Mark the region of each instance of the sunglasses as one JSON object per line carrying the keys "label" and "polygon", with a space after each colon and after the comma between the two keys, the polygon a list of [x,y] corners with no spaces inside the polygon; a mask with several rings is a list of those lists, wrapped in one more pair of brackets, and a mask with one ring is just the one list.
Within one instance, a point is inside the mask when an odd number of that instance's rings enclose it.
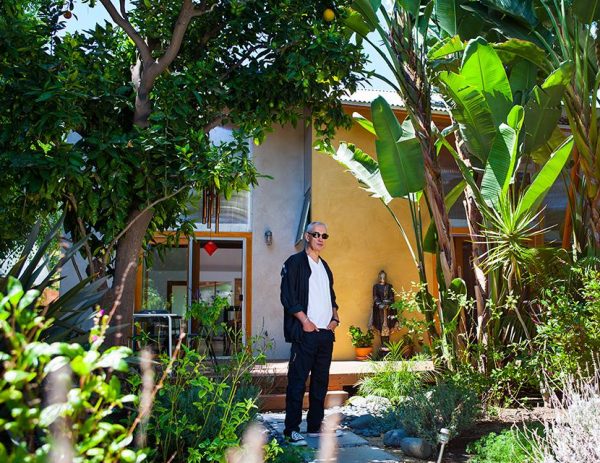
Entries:
{"label": "sunglasses", "polygon": [[329,237],[330,236],[326,233],[320,234],[322,233],[316,232],[306,232],[314,238],[322,238],[323,240],[327,240]]}

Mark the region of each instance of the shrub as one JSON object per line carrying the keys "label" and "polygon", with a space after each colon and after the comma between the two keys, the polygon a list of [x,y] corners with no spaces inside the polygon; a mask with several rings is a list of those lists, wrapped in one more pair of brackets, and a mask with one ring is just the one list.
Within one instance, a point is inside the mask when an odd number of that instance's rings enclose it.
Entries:
{"label": "shrub", "polygon": [[571,463],[594,462],[600,461],[600,371],[596,368],[595,374],[590,378],[581,378],[567,377],[562,384],[562,398],[554,395],[551,401],[555,411],[553,419],[544,424],[544,437],[532,436],[535,443],[531,453],[536,462],[551,463]]}
{"label": "shrub", "polygon": [[108,317],[98,313],[95,318],[95,324],[90,336],[88,349],[74,343],[55,342],[51,344],[40,341],[40,336],[53,322],[41,315],[38,304],[40,292],[36,290],[24,291],[20,281],[9,276],[6,295],[0,293],[0,359],[3,363],[3,374],[0,380],[0,461],[27,463],[64,458],[74,462],[140,462],[146,457],[143,451],[130,449],[133,428],[129,429],[116,418],[116,414],[124,405],[137,399],[136,395],[122,395],[120,381],[115,373],[129,370],[124,359],[132,353],[126,347],[112,347],[101,353]]}
{"label": "shrub", "polygon": [[461,432],[471,426],[474,420],[480,411],[479,399],[475,393],[461,386],[451,383],[439,383],[427,390],[421,389],[416,391],[413,396],[399,404],[396,412],[397,418],[409,435],[421,437],[434,446],[437,445],[437,438],[440,428],[447,428],[450,432],[450,438],[457,436]]}
{"label": "shrub", "polygon": [[[252,348],[242,349],[227,362],[215,370],[212,363],[205,361],[204,357],[194,350],[182,346],[181,354],[174,364],[171,374],[166,378],[162,388],[158,393],[148,425],[148,435],[158,461],[169,461],[175,454],[174,462],[191,462],[222,461],[227,448],[239,446],[241,436],[247,425],[256,415],[256,401],[259,391],[251,382],[250,371],[256,363],[264,360],[264,354],[260,353],[252,355]],[[163,356],[162,361],[165,368],[169,359]],[[135,378],[135,383],[139,385],[141,378]]]}
{"label": "shrub", "polygon": [[523,432],[516,429],[505,430],[497,434],[493,432],[472,443],[467,446],[467,452],[474,455],[469,460],[470,463],[534,463],[530,456],[533,443],[527,437]]}
{"label": "shrub", "polygon": [[540,362],[546,372],[556,377],[576,374],[579,369],[593,361],[592,356],[594,352],[600,352],[600,272],[593,267],[574,267],[571,271],[571,279],[557,287],[547,290],[541,303],[542,310],[535,340],[536,348]]}
{"label": "shrub", "polygon": [[413,361],[399,361],[403,360],[401,343],[388,344],[389,352],[383,360],[370,362],[374,372],[359,379],[359,394],[364,396],[373,395],[387,398],[392,404],[396,405],[402,401],[409,395],[421,388],[421,373],[412,371]]}

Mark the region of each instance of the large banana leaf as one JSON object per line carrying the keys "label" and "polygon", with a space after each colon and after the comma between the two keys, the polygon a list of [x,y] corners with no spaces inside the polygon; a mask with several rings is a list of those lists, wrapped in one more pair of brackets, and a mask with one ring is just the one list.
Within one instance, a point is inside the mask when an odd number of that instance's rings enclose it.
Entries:
{"label": "large banana leaf", "polygon": [[600,19],[600,0],[573,0],[572,6],[574,14],[581,21],[586,24],[591,24],[591,23]]}
{"label": "large banana leaf", "polygon": [[437,42],[431,46],[428,52],[428,59],[433,61],[436,60],[447,58],[451,55],[464,51],[466,45],[459,36],[453,36]]}
{"label": "large banana leaf", "polygon": [[567,85],[570,81],[573,71],[573,67],[572,63],[568,62],[563,64],[547,78],[541,87],[534,87],[526,106],[525,115],[525,145],[524,149],[526,153],[530,153],[538,148],[550,138],[562,113],[561,101]]}
{"label": "large banana leaf", "polygon": [[544,50],[533,42],[526,40],[512,38],[508,40],[500,43],[492,45],[505,65],[511,66],[518,60],[522,59],[532,63],[537,67],[547,72],[551,72],[551,65]]}
{"label": "large banana leaf", "polygon": [[535,13],[532,0],[485,0],[483,3],[497,10],[502,13],[515,17],[517,17],[525,21],[531,25],[537,24],[538,20]]}
{"label": "large banana leaf", "polygon": [[352,116],[355,121],[362,127],[370,133],[374,135],[376,135],[374,127],[372,122],[360,114],[361,113],[354,112]]}
{"label": "large banana leaf", "polygon": [[552,155],[548,161],[544,165],[524,194],[517,207],[517,214],[521,214],[537,207],[541,202],[560,174],[565,164],[569,158],[573,147],[573,138],[571,135]]}
{"label": "large banana leaf", "polygon": [[517,145],[518,136],[515,130],[506,124],[502,124],[499,128],[499,132],[492,147],[485,169],[481,184],[481,194],[488,205],[494,205],[510,183],[510,179],[512,176],[511,166],[513,168],[516,161]]}
{"label": "large banana leaf", "polygon": [[347,169],[358,181],[365,190],[373,196],[381,199],[386,205],[393,199],[386,188],[381,175],[378,163],[368,155],[352,144],[341,143],[337,151],[328,153],[339,163]]}
{"label": "large banana leaf", "polygon": [[467,85],[463,77],[455,73],[441,72],[438,78],[443,85],[441,90],[456,105],[451,111],[454,118],[457,122],[462,136],[470,153],[485,164],[496,134],[496,130],[490,109],[482,93],[472,86]]}
{"label": "large banana leaf", "polygon": [[377,155],[382,177],[386,187],[392,197],[404,197],[411,193],[420,192],[425,186],[424,171],[424,162],[420,144],[416,138],[407,138],[401,126],[391,108],[384,98],[378,97],[371,105],[374,127],[377,135],[376,146]]}
{"label": "large banana leaf", "polygon": [[481,36],[468,43],[464,53],[461,71],[460,73],[466,84],[472,86],[483,94],[487,102],[496,127],[505,122],[513,103],[511,87],[502,62],[493,47]]}
{"label": "large banana leaf", "polygon": [[538,69],[535,65],[528,61],[521,59],[520,58],[511,68],[509,79],[513,95],[514,103],[525,106],[531,89],[536,85]]}
{"label": "large banana leaf", "polygon": [[358,12],[363,18],[367,25],[371,31],[375,30],[378,24],[377,14],[376,14],[382,1],[373,0],[371,3],[369,0],[354,0],[352,4],[352,9]]}
{"label": "large banana leaf", "polygon": [[460,4],[465,2],[463,0],[435,0],[435,15],[438,23],[443,30],[450,36],[456,36],[458,33],[459,17],[466,12],[460,8]]}

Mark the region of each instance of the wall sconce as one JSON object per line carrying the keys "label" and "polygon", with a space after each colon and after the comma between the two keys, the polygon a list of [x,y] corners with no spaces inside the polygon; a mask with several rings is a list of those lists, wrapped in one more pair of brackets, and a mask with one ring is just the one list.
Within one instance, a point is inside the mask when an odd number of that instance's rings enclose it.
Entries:
{"label": "wall sconce", "polygon": [[272,245],[273,238],[273,234],[271,230],[268,230],[264,232],[265,244],[268,246]]}

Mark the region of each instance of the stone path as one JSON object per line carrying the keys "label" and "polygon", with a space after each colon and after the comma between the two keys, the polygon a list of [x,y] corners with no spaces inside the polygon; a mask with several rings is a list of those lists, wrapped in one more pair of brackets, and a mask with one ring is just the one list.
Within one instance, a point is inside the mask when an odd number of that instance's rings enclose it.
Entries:
{"label": "stone path", "polygon": [[[349,463],[388,463],[404,461],[397,456],[389,453],[379,448],[372,446],[363,438],[346,429],[343,429],[343,435],[337,438],[338,446],[338,462]],[[267,428],[279,441],[283,441],[284,413],[273,413],[269,412],[261,415],[264,424]],[[318,449],[319,445],[319,438],[314,438],[306,437],[308,446],[314,449]],[[303,415],[303,422],[300,428],[302,433],[306,428],[306,412]]]}

